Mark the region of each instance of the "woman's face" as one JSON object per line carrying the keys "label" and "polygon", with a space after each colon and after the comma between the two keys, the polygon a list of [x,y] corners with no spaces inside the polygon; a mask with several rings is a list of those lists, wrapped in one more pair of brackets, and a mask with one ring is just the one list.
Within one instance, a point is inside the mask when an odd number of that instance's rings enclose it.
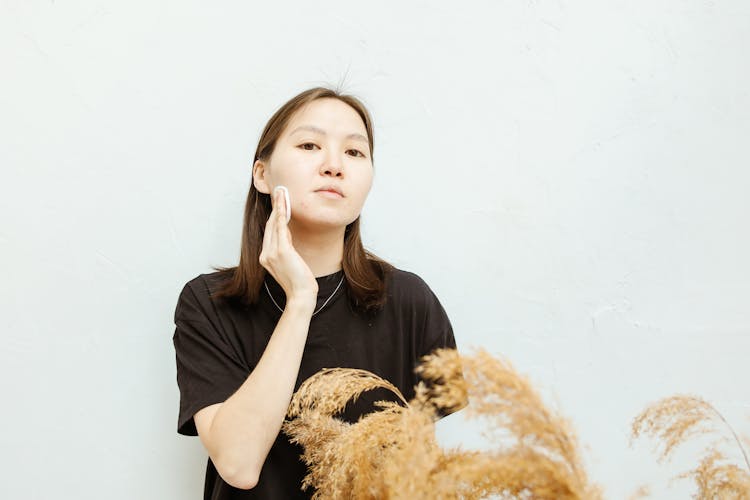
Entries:
{"label": "woman's face", "polygon": [[[262,193],[271,193],[277,184],[286,186],[290,196],[292,219],[289,225],[344,227],[355,220],[361,212],[373,181],[373,169],[365,126],[357,112],[344,102],[333,98],[320,98],[309,103],[294,114],[279,137],[272,155],[267,161],[257,160],[253,170],[255,187]],[[325,191],[328,187],[337,190],[340,195]]]}

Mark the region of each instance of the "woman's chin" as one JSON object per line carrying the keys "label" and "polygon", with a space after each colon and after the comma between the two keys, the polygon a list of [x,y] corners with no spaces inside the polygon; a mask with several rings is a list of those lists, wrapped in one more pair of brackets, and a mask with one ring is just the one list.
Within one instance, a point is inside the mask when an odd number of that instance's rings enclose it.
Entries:
{"label": "woman's chin", "polygon": [[338,217],[336,218],[324,217],[312,218],[308,217],[302,218],[295,218],[294,215],[290,223],[291,229],[316,230],[332,231],[337,230],[344,231],[347,225],[351,224],[352,220]]}

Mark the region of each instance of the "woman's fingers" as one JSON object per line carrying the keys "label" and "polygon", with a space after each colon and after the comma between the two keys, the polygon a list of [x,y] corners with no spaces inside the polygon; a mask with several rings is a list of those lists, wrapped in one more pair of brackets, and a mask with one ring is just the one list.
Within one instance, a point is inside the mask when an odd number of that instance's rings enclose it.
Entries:
{"label": "woman's fingers", "polygon": [[286,224],[284,207],[285,203],[284,198],[284,194],[282,189],[274,189],[275,207],[275,212],[272,217],[275,219],[274,228],[274,248],[277,253],[277,255],[281,248],[281,243],[284,239],[284,232],[286,229]]}
{"label": "woman's fingers", "polygon": [[276,215],[279,226],[286,225],[286,214],[287,210],[286,203],[285,194],[283,189],[276,189],[274,193],[276,200],[277,215]]}
{"label": "woman's fingers", "polygon": [[285,250],[289,248],[290,238],[290,233],[288,229],[287,214],[288,207],[286,207],[286,197],[283,189],[277,189],[275,193],[278,212],[276,222],[276,242],[279,248],[284,248]]}
{"label": "woman's fingers", "polygon": [[263,236],[261,252],[259,258],[262,265],[267,268],[267,260],[272,253],[276,251],[276,221],[277,223],[276,215],[278,203],[275,197],[275,193],[273,193],[271,197],[272,205],[272,211],[266,223]]}
{"label": "woman's fingers", "polygon": [[258,261],[278,280],[277,273],[287,271],[286,266],[291,265],[295,258],[295,251],[292,244],[291,234],[288,228],[286,216],[287,211],[285,194],[282,189],[274,189],[271,194],[272,210],[266,223],[263,237],[261,253]]}

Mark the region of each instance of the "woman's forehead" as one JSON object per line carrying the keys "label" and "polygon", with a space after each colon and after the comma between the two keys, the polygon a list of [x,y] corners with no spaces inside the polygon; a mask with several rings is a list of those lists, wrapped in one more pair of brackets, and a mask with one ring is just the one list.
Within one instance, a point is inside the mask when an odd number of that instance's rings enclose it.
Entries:
{"label": "woman's forehead", "polygon": [[321,98],[306,104],[299,109],[291,116],[286,128],[285,135],[291,135],[301,130],[323,135],[333,134],[355,138],[358,134],[366,139],[367,134],[364,123],[357,111],[347,104],[337,99]]}

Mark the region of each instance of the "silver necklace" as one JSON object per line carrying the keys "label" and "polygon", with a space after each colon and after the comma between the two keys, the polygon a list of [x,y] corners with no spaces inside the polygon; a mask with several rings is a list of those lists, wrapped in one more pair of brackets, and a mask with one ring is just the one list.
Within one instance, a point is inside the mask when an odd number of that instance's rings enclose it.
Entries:
{"label": "silver necklace", "polygon": [[[324,308],[326,304],[330,301],[343,282],[345,276],[342,276],[341,280],[334,291],[318,309],[318,310],[313,312],[312,316],[314,316]],[[274,299],[264,278],[264,285],[267,292],[272,301],[277,308],[283,313],[284,309],[281,308]]]}

